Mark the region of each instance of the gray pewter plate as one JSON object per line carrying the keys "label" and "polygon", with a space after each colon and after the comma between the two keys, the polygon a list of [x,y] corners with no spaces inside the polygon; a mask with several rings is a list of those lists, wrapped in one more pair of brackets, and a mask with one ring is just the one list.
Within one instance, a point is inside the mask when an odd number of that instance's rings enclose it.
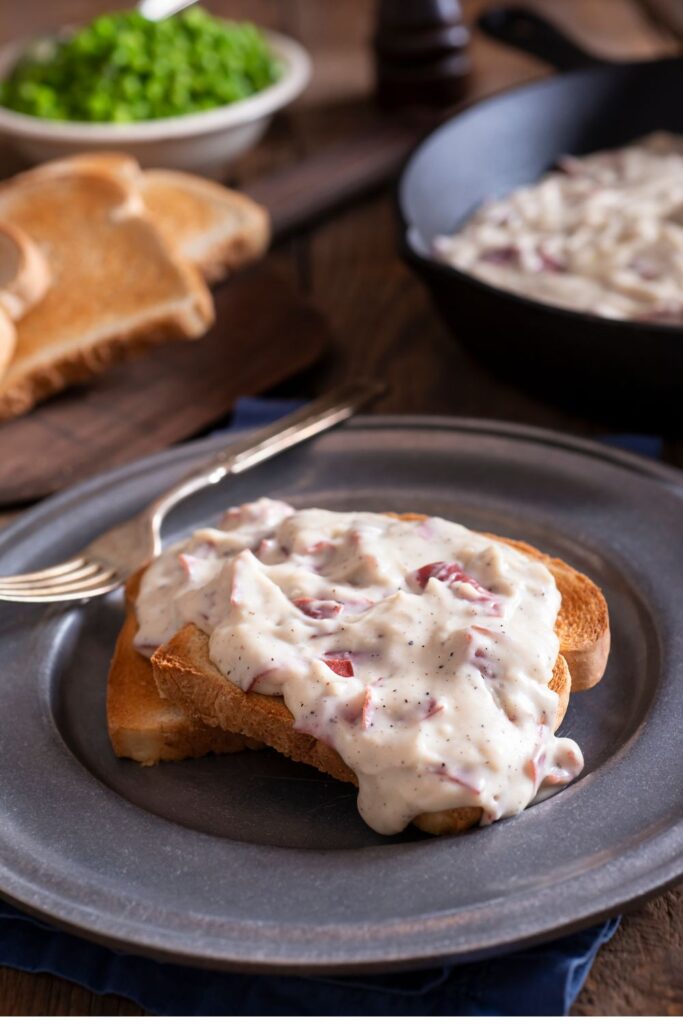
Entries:
{"label": "gray pewter plate", "polygon": [[[355,421],[184,504],[168,525],[173,535],[216,517],[225,506],[267,494],[291,500],[295,505],[426,512],[530,542],[571,562],[603,586],[612,616],[612,650],[606,677],[595,690],[574,696],[561,731],[581,743],[587,766],[577,783],[518,816],[459,837],[429,838],[412,829],[397,837],[378,837],[357,816],[354,789],[264,750],[144,768],[114,758],[106,736],[104,700],[108,663],[123,615],[120,594],[77,608],[2,605],[0,612],[0,767],[0,891],[21,908],[99,942],[161,958],[211,967],[290,972],[382,970],[477,958],[546,939],[605,917],[683,876],[683,586],[681,578],[683,499],[680,474],[633,456],[550,432],[483,421],[425,418],[371,417]],[[78,486],[26,513],[0,536],[0,572],[29,570],[65,557],[116,521],[131,514],[222,443],[214,439],[172,450]]]}

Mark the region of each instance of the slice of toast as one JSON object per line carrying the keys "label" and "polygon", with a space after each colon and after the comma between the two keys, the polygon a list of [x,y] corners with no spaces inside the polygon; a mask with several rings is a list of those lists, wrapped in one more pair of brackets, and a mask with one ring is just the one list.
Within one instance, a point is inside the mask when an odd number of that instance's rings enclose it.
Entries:
{"label": "slice of toast", "polygon": [[37,168],[0,185],[0,219],[24,231],[44,251],[52,277],[52,286],[42,301],[19,323],[15,356],[0,383],[0,419],[23,413],[37,402],[68,385],[87,378],[153,343],[180,338],[196,338],[205,332],[213,320],[213,301],[198,272],[172,253],[147,214],[136,190],[119,176],[93,169],[65,170]]}
{"label": "slice of toast", "polygon": [[146,208],[168,244],[200,271],[207,281],[214,283],[263,255],[270,241],[270,223],[267,211],[245,195],[199,176],[184,172],[161,169],[142,170],[134,158],[124,153],[112,152],[79,154],[43,165],[41,169],[44,173],[61,173],[73,169],[98,170],[119,176],[125,183],[138,189]]}
{"label": "slice of toast", "polygon": [[16,349],[17,334],[14,322],[20,319],[43,298],[51,282],[51,276],[45,259],[38,248],[23,231],[8,224],[0,224],[0,378],[8,367]]}
{"label": "slice of toast", "polygon": [[[292,716],[281,698],[245,692],[220,673],[209,658],[209,637],[194,625],[187,625],[152,655],[152,666],[157,687],[162,696],[190,714],[196,715],[208,725],[242,733],[270,746],[293,759],[313,766],[340,780],[355,783],[355,775],[334,750],[318,740],[294,730]],[[549,686],[559,694],[556,729],[566,713],[570,689],[585,689],[597,683],[604,670],[609,646],[609,627],[606,603],[600,589],[586,577],[559,559],[552,559],[528,545],[495,537],[541,560],[553,574],[563,600],[556,627],[560,643],[560,652]],[[457,808],[443,812],[430,812],[418,816],[415,823],[424,830],[436,834],[460,832],[477,823],[482,815],[479,808]],[[568,662],[576,665],[576,678],[572,680]]]}
{"label": "slice of toast", "polygon": [[561,559],[548,556],[526,543],[488,534],[492,539],[508,544],[530,557],[540,559],[553,575],[562,599],[556,623],[556,630],[560,640],[560,650],[567,662],[571,677],[571,692],[580,692],[591,688],[602,679],[606,666],[610,648],[610,633],[608,608],[602,591],[591,579],[573,568]]}
{"label": "slice of toast", "polygon": [[[307,764],[341,781],[357,784],[356,776],[335,750],[317,739],[294,730],[293,717],[282,698],[253,693],[246,693],[220,673],[209,658],[209,636],[193,625],[187,625],[152,656],[154,679],[161,694],[173,704],[191,714],[196,714],[208,725],[242,733],[278,751],[293,760]],[[414,819],[418,827],[433,834],[460,832],[478,823],[481,816],[481,808],[463,807],[441,812],[427,812]],[[560,696],[555,729],[561,724],[568,704],[571,682],[567,664],[563,656],[559,654],[549,686]]]}
{"label": "slice of toast", "polygon": [[247,737],[207,725],[160,696],[154,681],[150,661],[135,649],[134,638],[138,627],[135,612],[135,602],[142,572],[129,579],[126,589],[126,618],[117,642],[111,666],[107,690],[107,720],[110,739],[116,756],[130,758],[148,766],[163,761],[200,757],[209,753],[231,753],[262,746]]}

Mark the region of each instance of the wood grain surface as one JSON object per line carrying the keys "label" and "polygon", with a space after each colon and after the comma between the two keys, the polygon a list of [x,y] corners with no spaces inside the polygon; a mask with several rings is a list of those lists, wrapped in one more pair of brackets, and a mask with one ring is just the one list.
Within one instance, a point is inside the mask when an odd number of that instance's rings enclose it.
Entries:
{"label": "wood grain surface", "polygon": [[[320,368],[297,381],[297,389],[313,392],[354,372],[381,372],[392,388],[377,408],[387,412],[425,412],[494,417],[565,429],[588,437],[619,428],[620,424],[580,419],[547,403],[527,396],[500,382],[455,344],[437,318],[423,289],[396,256],[396,230],[391,197],[384,193],[347,208],[340,215],[286,241],[268,259],[267,264],[313,300],[333,329],[334,342]],[[246,184],[330,145],[376,125],[376,111],[368,96],[373,81],[368,46],[374,10],[371,0],[204,0],[211,9],[253,19],[297,36],[313,51],[316,67],[312,86],[292,110],[278,120],[267,139],[240,167],[240,179]],[[660,895],[626,916],[616,936],[601,952],[573,1011],[577,1015],[645,1014],[670,1015],[683,1013],[683,888]],[[677,50],[678,41],[635,0],[534,0],[532,7],[550,15],[589,49],[607,58],[652,57]],[[133,1005],[114,997],[96,996],[79,987],[47,976],[33,976],[0,969],[0,1012],[7,1014],[123,1014],[135,1012]],[[548,66],[476,35],[471,48],[475,64],[470,95],[474,98],[511,84],[548,74]],[[36,0],[4,10],[1,31],[11,35],[83,17],[116,5],[115,0]],[[683,466],[683,438],[670,436],[665,442],[665,457]],[[464,0],[470,22],[490,0]]]}

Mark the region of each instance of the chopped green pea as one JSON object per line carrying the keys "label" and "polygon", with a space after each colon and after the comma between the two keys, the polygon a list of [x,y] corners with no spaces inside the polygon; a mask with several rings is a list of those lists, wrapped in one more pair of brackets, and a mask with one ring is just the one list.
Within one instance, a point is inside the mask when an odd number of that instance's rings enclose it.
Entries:
{"label": "chopped green pea", "polygon": [[25,114],[59,120],[129,123],[207,110],[250,96],[277,81],[282,71],[261,32],[253,25],[222,20],[196,6],[163,21],[150,23],[135,11],[103,15],[71,36],[54,42],[39,41],[24,54],[0,86],[0,105]]}

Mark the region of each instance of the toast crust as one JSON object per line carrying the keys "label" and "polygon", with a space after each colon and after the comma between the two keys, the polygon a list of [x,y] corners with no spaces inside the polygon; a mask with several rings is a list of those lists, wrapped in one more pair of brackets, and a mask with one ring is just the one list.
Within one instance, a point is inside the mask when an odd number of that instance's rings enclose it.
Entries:
{"label": "toast crust", "polygon": [[10,224],[0,224],[0,304],[12,320],[16,321],[20,319],[43,298],[51,283],[51,276],[47,262],[41,251],[32,241],[25,232]]}
{"label": "toast crust", "polygon": [[0,379],[6,368],[10,363],[16,347],[16,329],[12,320],[4,309],[0,304]]}
{"label": "toast crust", "polygon": [[97,171],[118,176],[130,185],[135,185],[141,172],[140,166],[135,158],[125,152],[112,150],[78,153],[68,156],[54,159],[23,172],[15,176],[12,181],[24,181],[36,176],[43,178],[51,174],[61,175],[73,172],[74,170]]}
{"label": "toast crust", "polygon": [[151,664],[133,645],[138,626],[135,611],[135,602],[142,572],[137,572],[126,585],[126,617],[118,638],[110,669],[107,687],[107,720],[110,739],[116,756],[134,759],[144,765],[153,765],[160,761],[179,760],[203,756],[209,753],[234,753],[261,745],[244,736],[209,726],[161,697],[154,682]]}
{"label": "toast crust", "polygon": [[[206,725],[241,733],[272,747],[291,759],[308,764],[342,781],[358,784],[355,775],[334,750],[321,741],[295,730],[293,717],[281,698],[244,691],[224,676],[212,663],[209,656],[209,637],[194,625],[189,623],[155,652],[151,660],[155,682],[161,695],[190,714],[196,714]],[[584,689],[598,681],[595,677],[600,663],[604,666],[603,651],[610,646],[606,604],[600,591],[590,580],[559,559],[552,559],[529,545],[488,535],[542,561],[553,574],[563,599],[556,626],[561,650],[549,686],[559,697],[555,726],[556,731],[564,717],[573,683],[568,662],[571,656],[584,676],[579,678],[579,688]],[[418,827],[433,834],[451,834],[463,831],[478,823],[482,813],[479,808],[464,807],[438,812],[427,812],[414,819]],[[579,615],[577,621],[572,621],[575,610],[580,608],[582,591],[596,621],[588,621],[588,613]],[[423,519],[418,515],[407,515],[400,518]]]}
{"label": "toast crust", "polygon": [[64,174],[76,170],[97,171],[116,176],[126,184],[138,190],[145,206],[169,247],[191,263],[209,283],[216,283],[232,272],[254,261],[264,254],[270,242],[270,219],[266,209],[243,194],[193,174],[165,169],[143,170],[134,158],[122,152],[111,151],[79,154],[49,163],[26,175]]}
{"label": "toast crust", "polygon": [[187,172],[153,169],[142,172],[139,185],[144,203],[169,245],[177,246],[179,252],[195,266],[209,283],[218,282],[232,272],[254,261],[264,254],[270,242],[270,220],[266,210],[247,196]]}

